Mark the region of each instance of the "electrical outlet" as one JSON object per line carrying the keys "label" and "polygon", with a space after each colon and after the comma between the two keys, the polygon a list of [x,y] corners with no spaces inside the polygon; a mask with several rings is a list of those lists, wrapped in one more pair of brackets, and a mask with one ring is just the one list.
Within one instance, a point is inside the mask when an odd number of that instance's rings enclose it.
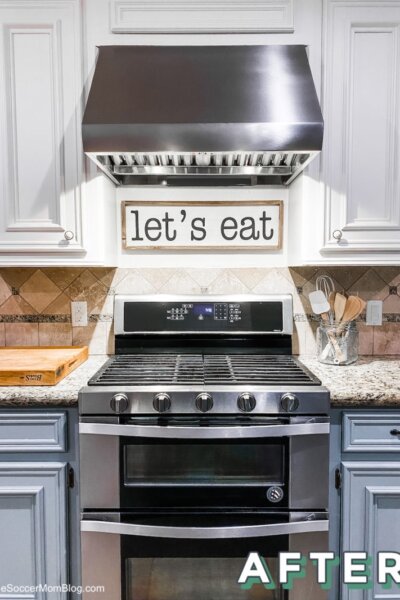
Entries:
{"label": "electrical outlet", "polygon": [[87,301],[77,301],[75,302],[71,302],[71,307],[72,325],[73,327],[84,326],[88,326],[88,320]]}
{"label": "electrical outlet", "polygon": [[366,325],[378,326],[382,325],[383,313],[383,301],[367,301],[366,318]]}

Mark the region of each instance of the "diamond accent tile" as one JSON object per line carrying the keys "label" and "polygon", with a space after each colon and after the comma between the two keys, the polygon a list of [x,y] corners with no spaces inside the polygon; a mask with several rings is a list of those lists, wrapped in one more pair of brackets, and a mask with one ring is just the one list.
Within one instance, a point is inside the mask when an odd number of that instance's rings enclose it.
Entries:
{"label": "diamond accent tile", "polygon": [[155,291],[159,290],[177,273],[177,269],[165,268],[149,268],[145,269],[137,269],[137,273],[142,277],[149,282]]}
{"label": "diamond accent tile", "polygon": [[250,290],[253,290],[262,280],[266,274],[266,269],[258,268],[240,268],[232,270],[232,271],[237,278]]}
{"label": "diamond accent tile", "polygon": [[46,307],[45,313],[49,315],[71,315],[71,300],[65,293],[61,293],[57,298]]}
{"label": "diamond accent tile", "polygon": [[190,277],[186,271],[182,269],[183,270],[177,270],[173,276],[168,279],[168,281],[158,290],[162,293],[171,294],[200,294],[201,292],[200,286]]}
{"label": "diamond accent tile", "polygon": [[63,291],[85,270],[82,268],[62,267],[54,268],[47,268],[41,269],[44,274],[48,276],[59,289]]}
{"label": "diamond accent tile", "polygon": [[389,293],[388,287],[383,280],[373,269],[370,269],[363,275],[349,288],[348,293],[351,295],[358,295],[366,301],[373,299],[379,299],[384,289],[387,296]]}
{"label": "diamond accent tile", "polygon": [[[4,281],[3,277],[0,276],[0,306],[12,295],[12,291],[9,285]],[[0,307],[0,311],[1,313],[1,309]]]}
{"label": "diamond accent tile", "polygon": [[223,273],[223,269],[211,268],[204,269],[200,268],[194,268],[190,269],[185,269],[186,273],[202,288],[207,287]]}
{"label": "diamond accent tile", "polygon": [[107,287],[102,283],[87,269],[65,289],[65,294],[73,301],[86,301],[88,305],[88,313],[91,314],[101,313],[103,304],[104,304],[107,296]]}
{"label": "diamond accent tile", "polygon": [[5,268],[0,270],[0,274],[9,286],[19,289],[23,283],[25,283],[31,275],[35,273],[38,270],[35,268]]}
{"label": "diamond accent tile", "polygon": [[208,293],[213,294],[233,294],[248,293],[248,289],[232,271],[227,270],[222,273],[221,276],[217,277],[208,287]]}
{"label": "diamond accent tile", "polygon": [[155,287],[142,275],[140,270],[130,270],[129,274],[127,274],[116,286],[114,291],[118,294],[151,294],[156,292]]}
{"label": "diamond accent tile", "polygon": [[60,293],[60,289],[40,270],[37,270],[20,288],[20,296],[25,300],[39,313],[43,311]]}
{"label": "diamond accent tile", "polygon": [[37,311],[27,302],[21,296],[17,295],[11,295],[8,299],[0,308],[0,315],[30,315],[37,314]]}

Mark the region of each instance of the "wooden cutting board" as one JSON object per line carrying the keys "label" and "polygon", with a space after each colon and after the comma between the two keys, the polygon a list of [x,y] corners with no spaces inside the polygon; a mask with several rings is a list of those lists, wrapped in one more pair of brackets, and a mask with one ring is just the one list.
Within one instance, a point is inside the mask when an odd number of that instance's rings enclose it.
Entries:
{"label": "wooden cutting board", "polygon": [[88,347],[84,346],[70,347],[71,346],[35,347],[24,346],[26,347],[0,347],[0,386],[46,386],[55,385],[80,365],[88,359]]}

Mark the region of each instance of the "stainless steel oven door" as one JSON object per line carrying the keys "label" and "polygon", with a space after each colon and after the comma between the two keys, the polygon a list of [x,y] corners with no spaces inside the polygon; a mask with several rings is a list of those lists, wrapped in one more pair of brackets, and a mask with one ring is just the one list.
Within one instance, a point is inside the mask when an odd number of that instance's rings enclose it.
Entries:
{"label": "stainless steel oven door", "polygon": [[[154,419],[138,419],[124,423],[101,422],[80,422],[81,481],[82,509],[123,509],[143,507],[158,507],[162,496],[162,506],[224,506],[239,507],[250,506],[262,508],[277,506],[288,509],[325,509],[328,505],[328,477],[329,419],[321,417],[261,418],[246,418],[241,421],[237,419],[225,420],[224,426],[218,418],[194,427],[188,424],[188,420],[176,418],[163,424],[154,424]],[[277,489],[277,498],[271,498],[270,490]]]}
{"label": "stainless steel oven door", "polygon": [[[168,515],[126,516],[113,514],[89,514],[81,521],[83,586],[103,586],[104,592],[83,594],[84,600],[102,600],[106,597],[115,600],[175,600],[179,598],[190,598],[194,600],[254,600],[261,598],[268,600],[327,600],[327,594],[317,583],[315,570],[309,560],[307,564],[306,577],[296,581],[292,591],[286,591],[279,585],[278,570],[279,552],[295,551],[307,556],[311,551],[322,552],[328,549],[328,521],[326,513],[315,514],[289,513],[254,515]],[[277,589],[266,589],[259,583],[246,591],[237,583],[249,552],[257,552],[264,558]]]}

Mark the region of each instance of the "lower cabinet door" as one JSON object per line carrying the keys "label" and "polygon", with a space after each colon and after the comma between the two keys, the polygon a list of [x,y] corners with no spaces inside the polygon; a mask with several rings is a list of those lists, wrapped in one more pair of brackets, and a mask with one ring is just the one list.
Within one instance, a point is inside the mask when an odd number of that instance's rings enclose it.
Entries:
{"label": "lower cabinet door", "polygon": [[66,509],[67,505],[66,482],[66,463],[14,462],[0,463],[0,597],[15,600],[66,600],[69,594],[61,588],[67,581],[67,528]]}
{"label": "lower cabinet door", "polygon": [[342,552],[349,552],[365,551],[372,560],[371,571],[373,583],[369,589],[355,589],[343,583],[341,600],[367,600],[400,599],[400,587],[395,584],[389,589],[377,584],[377,552],[395,552],[400,553],[400,462],[378,462],[362,461],[342,463],[343,470],[342,523]]}

